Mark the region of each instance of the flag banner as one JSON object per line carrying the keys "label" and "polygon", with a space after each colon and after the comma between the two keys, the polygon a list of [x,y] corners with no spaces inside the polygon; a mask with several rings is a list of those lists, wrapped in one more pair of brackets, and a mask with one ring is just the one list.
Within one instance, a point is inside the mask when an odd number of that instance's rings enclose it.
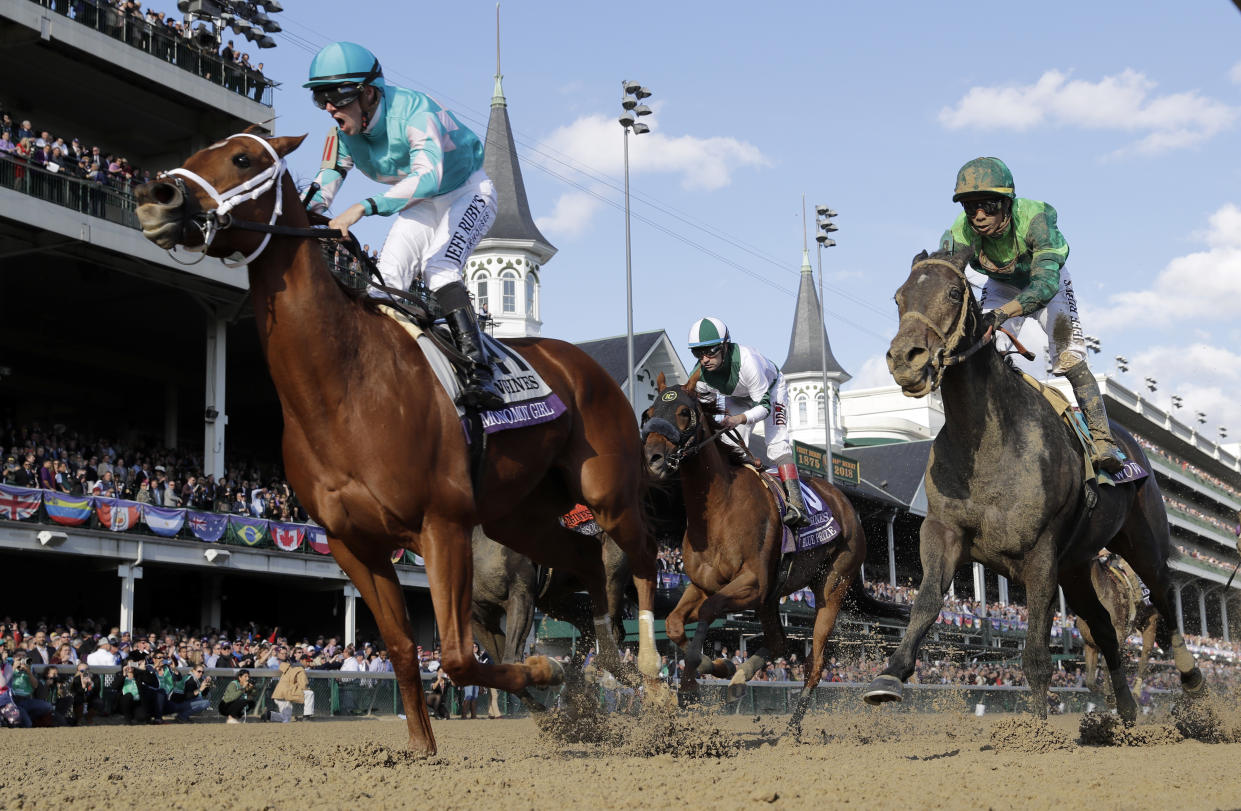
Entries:
{"label": "flag banner", "polygon": [[404,562],[406,550],[398,548],[392,552],[391,561],[394,564],[399,564]]}
{"label": "flag banner", "polygon": [[214,543],[220,541],[226,531],[228,522],[228,515],[226,514],[197,511],[187,511],[187,522],[194,536],[200,540]]}
{"label": "flag banner", "polygon": [[43,494],[41,490],[7,485],[0,485],[0,518],[12,520],[23,520],[32,516],[43,502]]}
{"label": "flag banner", "polygon": [[71,526],[79,526],[84,524],[89,520],[92,510],[92,498],[85,496],[69,496],[60,493],[44,490],[43,495],[44,506],[50,519],[59,524]]}
{"label": "flag banner", "polygon": [[250,518],[238,515],[230,515],[229,520],[229,536],[234,540],[250,546],[255,546],[264,540],[267,536],[268,521],[266,519]]}
{"label": "flag banner", "polygon": [[102,497],[96,497],[94,501],[97,518],[101,526],[115,532],[126,531],[136,526],[140,522],[141,504],[137,502],[119,499]]}
{"label": "flag banner", "polygon": [[272,522],[270,527],[273,540],[276,546],[281,550],[291,552],[300,548],[305,536],[306,527],[302,525]]}
{"label": "flag banner", "polygon": [[165,537],[173,537],[177,535],[185,524],[187,510],[181,509],[175,509],[159,508],[148,504],[143,506],[142,513],[143,522],[156,534]]}
{"label": "flag banner", "polygon": [[306,526],[306,542],[314,551],[323,554],[330,554],[330,550],[328,545],[325,531],[322,527],[314,526]]}

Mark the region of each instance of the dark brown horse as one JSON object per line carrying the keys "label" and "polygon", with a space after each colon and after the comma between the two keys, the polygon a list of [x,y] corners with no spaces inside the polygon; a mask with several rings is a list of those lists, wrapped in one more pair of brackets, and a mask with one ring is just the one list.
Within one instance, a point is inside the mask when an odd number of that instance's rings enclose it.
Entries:
{"label": "dark brown horse", "polygon": [[[581,580],[570,571],[541,569],[527,557],[489,538],[480,527],[475,527],[472,539],[474,570],[472,597],[472,618],[475,637],[496,661],[510,663],[521,661],[533,624],[536,607],[548,616],[571,623],[589,644],[594,638],[592,603]],[[613,619],[613,634],[618,641],[624,638],[623,613],[626,591],[631,581],[629,565],[624,553],[604,532],[593,538],[582,536],[583,544],[601,544],[606,578],[609,614]],[[539,711],[546,709],[525,688],[515,693],[528,709]],[[496,715],[498,693],[494,690],[490,715]]]}
{"label": "dark brown horse", "polygon": [[[691,582],[666,622],[668,638],[686,651],[682,691],[694,691],[699,672],[731,679],[730,692],[750,679],[768,660],[784,655],[787,640],[778,613],[779,598],[808,586],[814,591],[816,612],[811,656],[805,669],[805,683],[789,727],[796,732],[825,666],[825,645],[833,630],[842,603],[851,587],[860,592],[859,572],[866,555],[866,538],[855,510],[840,490],[821,479],[806,479],[806,483],[833,512],[842,530],[835,540],[797,555],[782,573],[782,539],[784,527],[776,498],[740,449],[713,441],[713,399],[703,400],[696,394],[697,370],[683,387],[667,387],[662,375],[658,378],[659,396],[645,415],[643,434],[648,472],[659,481],[679,478],[687,522],[681,547],[684,570]],[[724,613],[751,610],[757,611],[764,631],[764,645],[736,670],[729,661],[702,661],[704,636],[711,622]],[[685,624],[698,622],[693,640],[687,643]]]}
{"label": "dark brown horse", "polygon": [[[1090,575],[1093,587],[1107,611],[1121,647],[1123,656],[1126,641],[1131,633],[1138,633],[1141,640],[1137,671],[1133,692],[1139,692],[1148,670],[1150,654],[1156,639],[1158,618],[1153,606],[1144,596],[1140,581],[1130,567],[1121,559],[1117,558],[1112,561],[1097,558],[1092,562]],[[1100,647],[1095,642],[1085,622],[1079,616],[1074,623],[1082,637],[1085,663],[1085,686],[1093,690],[1095,685]],[[1104,693],[1110,705],[1115,703],[1110,680],[1104,680]]]}
{"label": "dark brown horse", "polygon": [[[1117,635],[1091,581],[1091,560],[1103,545],[1122,556],[1151,588],[1151,598],[1159,614],[1160,645],[1172,650],[1186,693],[1201,692],[1205,682],[1180,634],[1171,632],[1170,537],[1162,499],[1153,474],[1132,483],[1100,487],[1094,509],[1087,508],[1094,495],[1084,488],[1082,450],[1074,436],[1040,394],[984,344],[980,309],[963,270],[971,254],[968,248],[957,253],[920,254],[896,296],[901,323],[887,355],[890,372],[907,396],[923,397],[942,385],[945,424],[935,440],[926,473],[928,512],[919,536],[923,575],[907,631],[882,674],[873,681],[864,696],[869,704],[901,699],[902,682],[912,674],[921,640],[938,615],[956,569],[971,559],[1026,585],[1030,623],[1022,661],[1035,712],[1045,718],[1051,674],[1049,639],[1058,584],[1075,613],[1085,621],[1103,653],[1122,719],[1132,724],[1137,708],[1124,677]],[[1111,426],[1127,457],[1150,470],[1142,449],[1126,431]]]}
{"label": "dark brown horse", "polygon": [[436,747],[425,705],[405,599],[388,555],[398,546],[424,557],[441,640],[444,667],[453,682],[514,690],[558,682],[558,666],[541,656],[519,663],[480,665],[473,656],[470,617],[472,527],[481,523],[489,536],[543,564],[578,573],[591,593],[604,661],[620,661],[610,630],[603,565],[598,547],[559,525],[557,518],[578,503],[588,505],[600,525],[625,550],[634,573],[640,611],[640,668],[653,677],[658,665],[653,633],[655,550],[642,516],[644,477],[636,423],[627,400],[611,376],[571,343],[529,338],[510,342],[566,405],[566,413],[549,423],[491,435],[477,492],[471,483],[466,439],[456,410],[411,336],[370,301],[349,295],[328,272],[316,239],[242,229],[271,225],[303,229],[309,224],[283,160],[305,137],[262,138],[242,133],[193,154],[182,167],[137,191],[143,234],[165,249],[180,245],[222,258],[240,251],[246,258],[260,343],[284,412],[283,455],[288,478],[312,517],[326,529],[331,551],[373,612],[392,659],[408,717],[411,750],[432,754]]}

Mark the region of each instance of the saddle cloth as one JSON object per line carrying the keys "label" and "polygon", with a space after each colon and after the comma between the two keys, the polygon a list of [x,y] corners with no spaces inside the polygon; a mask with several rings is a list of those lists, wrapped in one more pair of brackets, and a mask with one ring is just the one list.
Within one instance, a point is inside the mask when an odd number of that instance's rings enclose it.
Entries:
{"label": "saddle cloth", "polygon": [[[841,532],[841,526],[828,504],[822,500],[817,491],[810,487],[803,481],[799,480],[799,485],[809,516],[810,524],[794,531],[786,525],[782,525],[783,532],[781,550],[782,555],[804,552],[828,544],[837,538]],[[751,467],[772,493],[776,500],[778,512],[782,515],[784,511],[786,500],[783,486],[774,469],[763,471]]]}
{"label": "saddle cloth", "polygon": [[[506,404],[504,408],[480,413],[481,421],[486,434],[548,422],[557,418],[566,411],[565,405],[540,376],[519,354],[484,332],[483,341],[487,351],[493,360],[494,381]],[[380,305],[380,309],[404,328],[417,342],[451,401],[455,402],[462,389],[462,384],[452,364],[430,337],[402,312],[388,305]],[[461,406],[456,406],[458,415],[464,422],[465,412]]]}
{"label": "saddle cloth", "polygon": [[1087,481],[1093,479],[1100,484],[1112,485],[1139,481],[1150,474],[1145,468],[1135,460],[1126,458],[1123,470],[1113,475],[1101,469],[1096,469],[1093,463],[1094,451],[1093,437],[1081,413],[1059,390],[1042,384],[1027,373],[1021,372],[1023,379],[1030,385],[1040,392],[1077,438],[1083,452],[1084,476]]}

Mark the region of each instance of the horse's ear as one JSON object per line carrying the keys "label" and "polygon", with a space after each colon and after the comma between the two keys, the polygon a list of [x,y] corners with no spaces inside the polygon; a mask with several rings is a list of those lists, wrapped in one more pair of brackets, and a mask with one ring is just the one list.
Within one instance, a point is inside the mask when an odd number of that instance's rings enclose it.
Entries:
{"label": "horse's ear", "polygon": [[954,265],[963,271],[974,256],[974,250],[970,245],[965,245],[952,253],[950,260]]}
{"label": "horse's ear", "polygon": [[688,380],[684,386],[684,390],[693,392],[695,390],[701,376],[702,367],[696,367]]}
{"label": "horse's ear", "polygon": [[911,264],[915,265],[924,260],[928,258],[928,252],[924,249],[914,257]]}
{"label": "horse's ear", "polygon": [[276,151],[282,157],[287,155],[299,147],[306,137],[306,133],[299,136],[290,136],[276,137],[269,139],[269,142]]}
{"label": "horse's ear", "polygon": [[657,385],[657,391],[661,392],[667,387],[665,374],[662,371],[658,373],[656,381]]}

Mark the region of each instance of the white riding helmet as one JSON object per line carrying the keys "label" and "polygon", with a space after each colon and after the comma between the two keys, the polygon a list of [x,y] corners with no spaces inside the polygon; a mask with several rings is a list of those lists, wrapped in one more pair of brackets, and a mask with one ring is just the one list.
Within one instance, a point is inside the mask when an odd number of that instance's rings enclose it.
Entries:
{"label": "white riding helmet", "polygon": [[714,317],[707,317],[701,319],[693,324],[689,333],[689,348],[695,348],[715,345],[729,342],[730,338],[728,329],[722,320]]}

